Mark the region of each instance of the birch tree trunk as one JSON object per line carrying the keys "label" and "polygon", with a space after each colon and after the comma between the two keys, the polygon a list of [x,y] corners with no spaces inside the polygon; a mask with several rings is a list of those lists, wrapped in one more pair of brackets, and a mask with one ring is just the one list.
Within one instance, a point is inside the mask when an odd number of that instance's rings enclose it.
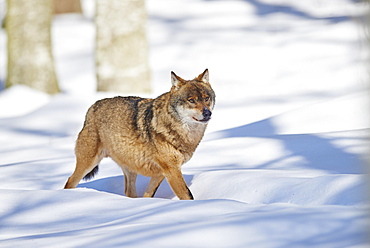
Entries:
{"label": "birch tree trunk", "polygon": [[59,92],[53,61],[51,45],[51,25],[53,6],[51,0],[7,0],[6,28],[8,40],[8,67],[6,83],[6,88],[16,84],[23,84],[42,91],[52,94]]}
{"label": "birch tree trunk", "polygon": [[96,11],[96,67],[98,86],[99,91],[139,92],[148,92],[151,90],[149,78],[150,78],[150,72],[148,62],[148,44],[146,36],[146,20],[147,18],[145,6],[145,0],[97,0]]}

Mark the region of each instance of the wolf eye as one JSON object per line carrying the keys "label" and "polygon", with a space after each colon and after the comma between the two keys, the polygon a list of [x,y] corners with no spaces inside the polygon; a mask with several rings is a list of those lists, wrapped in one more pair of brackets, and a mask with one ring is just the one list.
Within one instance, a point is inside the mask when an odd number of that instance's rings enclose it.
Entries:
{"label": "wolf eye", "polygon": [[205,101],[208,102],[210,98],[208,97],[204,98]]}
{"label": "wolf eye", "polygon": [[189,99],[187,100],[191,103],[195,103],[195,100],[193,99]]}

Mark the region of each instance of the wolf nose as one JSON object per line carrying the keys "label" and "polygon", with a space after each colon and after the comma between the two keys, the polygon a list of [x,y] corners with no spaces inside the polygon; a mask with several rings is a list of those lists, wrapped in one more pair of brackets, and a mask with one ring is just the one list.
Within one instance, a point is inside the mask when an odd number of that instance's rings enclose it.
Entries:
{"label": "wolf nose", "polygon": [[208,108],[204,107],[203,111],[203,115],[204,119],[209,120],[207,119],[211,119],[210,118],[212,114],[212,113]]}

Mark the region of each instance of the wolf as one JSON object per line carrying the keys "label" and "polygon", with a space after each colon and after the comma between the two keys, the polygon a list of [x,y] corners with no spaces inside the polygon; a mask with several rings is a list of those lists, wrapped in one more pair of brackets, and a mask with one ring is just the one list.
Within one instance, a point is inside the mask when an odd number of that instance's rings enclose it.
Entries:
{"label": "wolf", "polygon": [[125,181],[125,194],[129,197],[137,197],[136,188],[137,173],[151,178],[143,197],[153,197],[165,177],[173,191],[180,200],[189,200],[194,199],[192,194],[188,188],[181,172],[181,165],[189,161],[201,140],[211,117],[215,104],[215,93],[210,85],[208,68],[202,73],[192,80],[184,80],[171,71],[171,78],[172,86],[169,92],[163,94],[153,99],[130,96],[109,98],[99,100],[88,109],[83,127],[78,136],[75,147],[76,163],[75,169],[65,185],[65,189],[75,188],[81,179],[90,179],[97,173],[99,162],[105,157],[111,157],[122,169]]}

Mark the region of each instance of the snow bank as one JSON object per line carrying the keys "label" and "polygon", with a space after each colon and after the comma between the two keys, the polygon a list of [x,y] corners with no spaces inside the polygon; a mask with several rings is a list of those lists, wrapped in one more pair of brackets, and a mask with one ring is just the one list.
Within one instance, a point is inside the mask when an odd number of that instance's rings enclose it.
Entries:
{"label": "snow bank", "polygon": [[34,111],[49,102],[50,96],[47,94],[33,89],[23,85],[17,85],[12,87],[5,91],[0,92],[0,106],[2,106],[0,109],[0,118],[12,117],[17,116],[21,116],[28,113]]}
{"label": "snow bank", "polygon": [[27,246],[48,247],[53,246],[57,243],[66,247],[77,247],[81,246],[98,247],[121,247],[125,246],[146,247],[244,247],[246,243],[258,247],[328,247],[347,247],[354,244],[353,240],[363,240],[365,233],[366,219],[364,219],[365,209],[361,208],[351,209],[338,206],[321,206],[309,208],[286,204],[250,205],[235,201],[225,200],[171,201],[160,199],[132,199],[85,189],[78,190],[48,191],[2,190],[0,194],[4,216],[0,222],[8,227],[2,230],[0,243],[2,247]]}

